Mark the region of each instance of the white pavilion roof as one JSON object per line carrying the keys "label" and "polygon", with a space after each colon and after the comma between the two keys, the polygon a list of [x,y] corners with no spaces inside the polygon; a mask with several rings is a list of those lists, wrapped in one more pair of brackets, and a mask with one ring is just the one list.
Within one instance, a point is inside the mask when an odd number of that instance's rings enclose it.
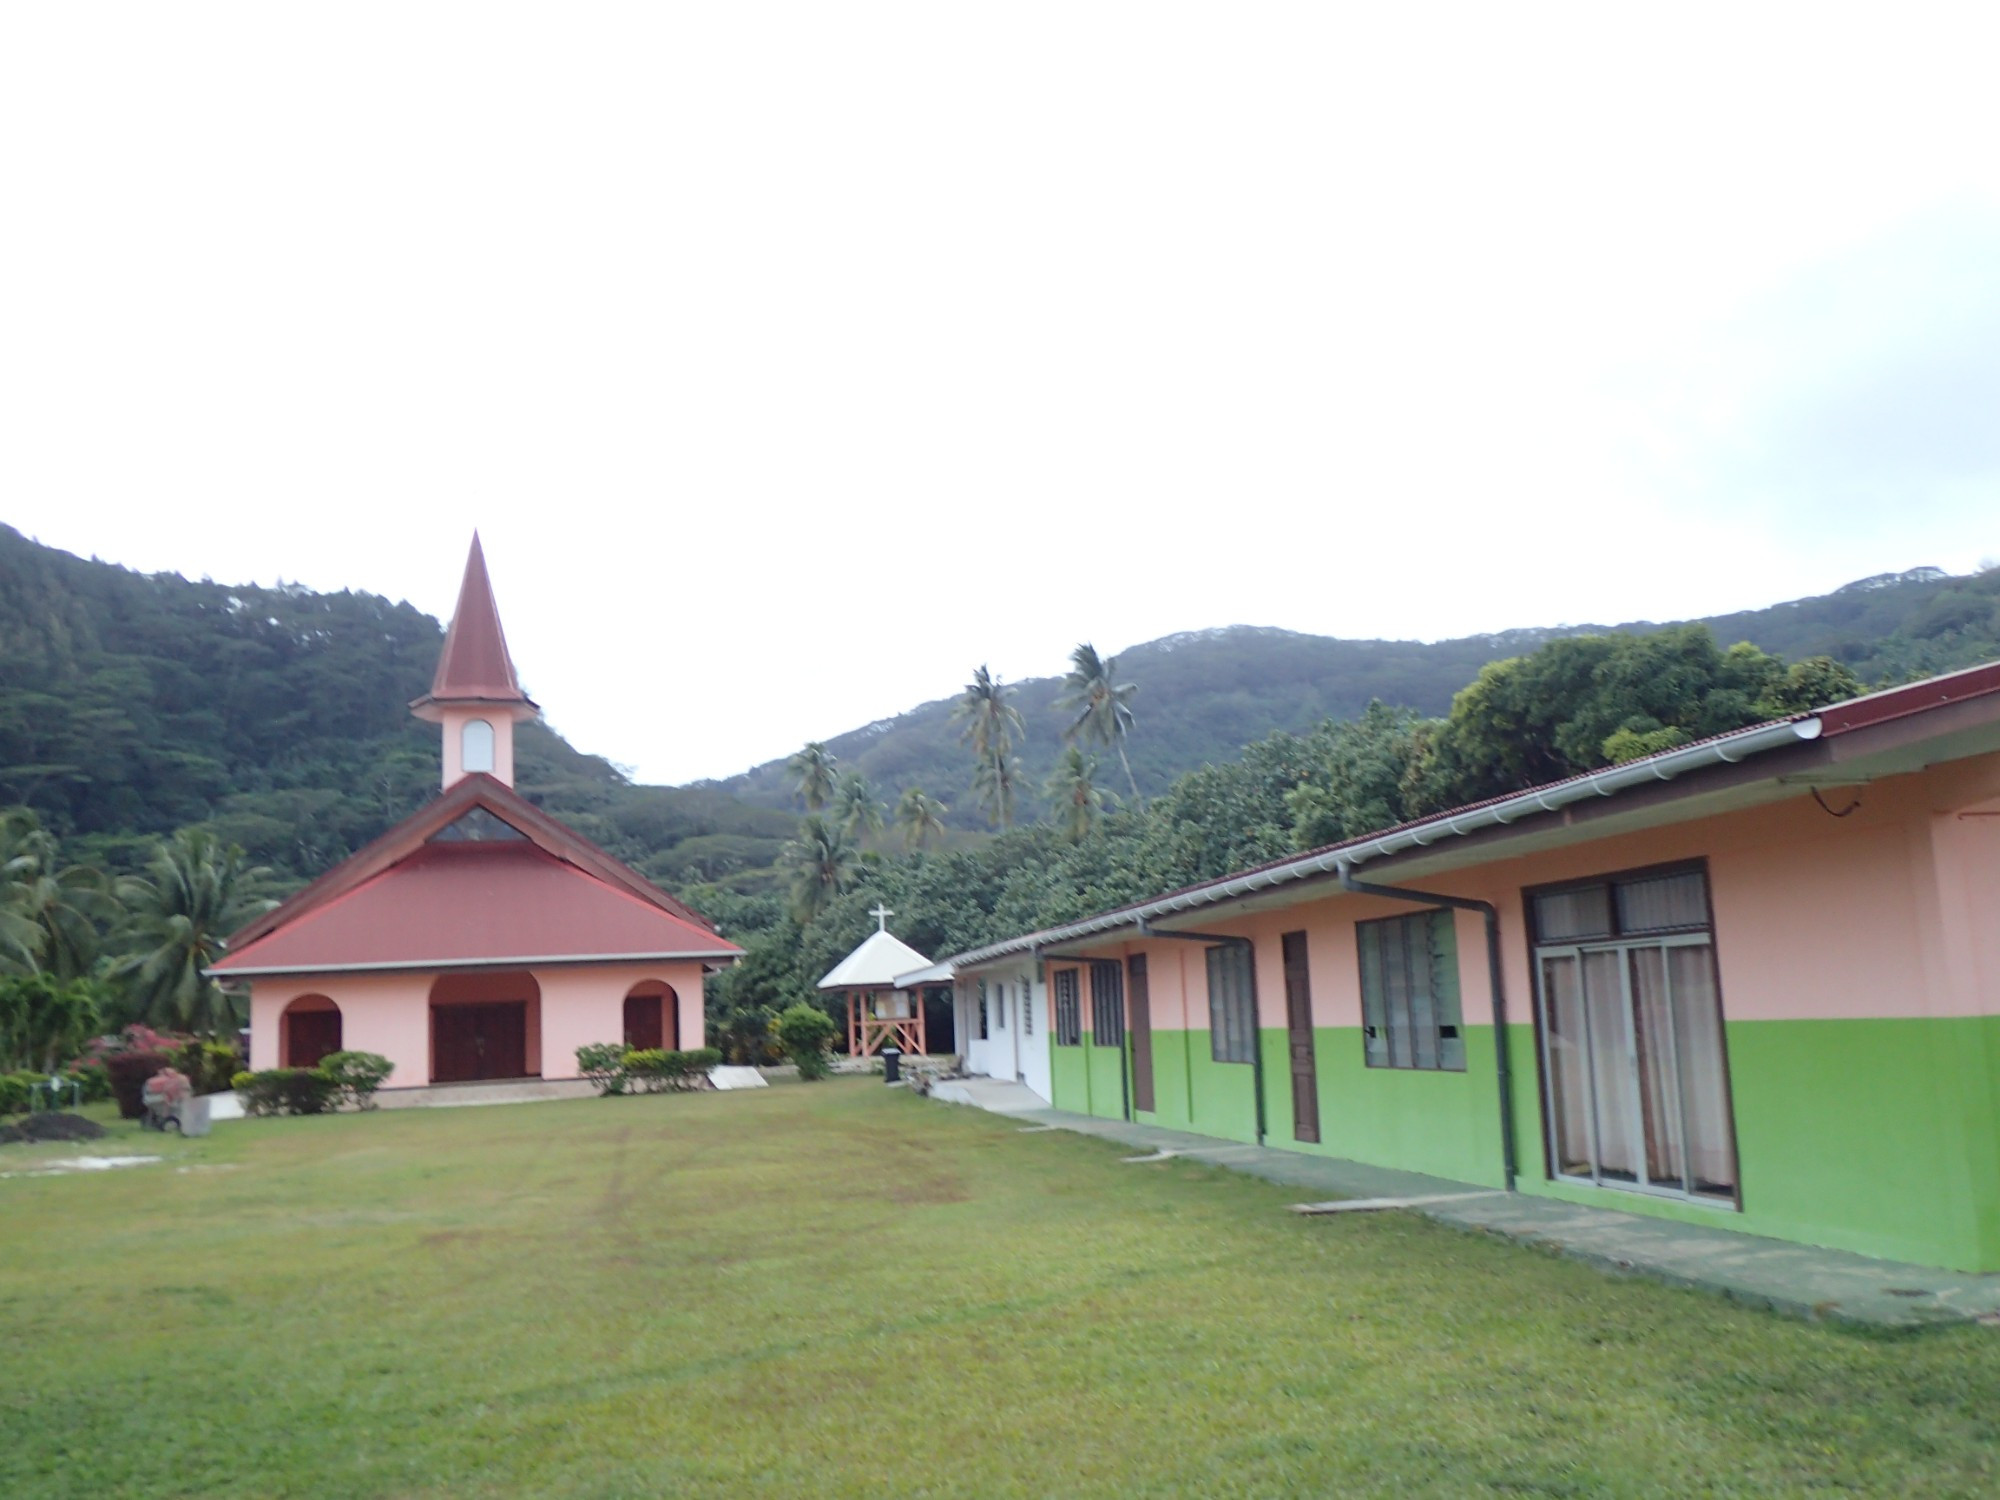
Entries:
{"label": "white pavilion roof", "polygon": [[930,966],[931,960],[883,929],[870,936],[817,983],[820,989],[863,988],[896,988],[896,978]]}

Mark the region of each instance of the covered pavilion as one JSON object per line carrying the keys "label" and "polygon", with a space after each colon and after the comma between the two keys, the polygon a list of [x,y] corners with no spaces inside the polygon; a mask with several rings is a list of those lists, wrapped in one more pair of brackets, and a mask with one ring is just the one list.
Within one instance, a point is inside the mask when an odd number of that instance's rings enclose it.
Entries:
{"label": "covered pavilion", "polygon": [[894,913],[879,903],[869,914],[875,916],[879,927],[818,982],[818,989],[845,995],[848,1015],[848,1050],[851,1056],[873,1056],[892,1044],[904,1054],[928,1055],[928,1040],[921,989],[898,984],[899,978],[932,968],[930,959],[886,931],[886,919]]}

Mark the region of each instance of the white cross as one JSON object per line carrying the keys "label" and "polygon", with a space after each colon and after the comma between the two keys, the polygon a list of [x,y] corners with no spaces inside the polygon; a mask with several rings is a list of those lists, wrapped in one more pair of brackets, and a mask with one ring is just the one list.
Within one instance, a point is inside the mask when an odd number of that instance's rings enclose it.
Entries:
{"label": "white cross", "polygon": [[895,914],[893,910],[886,908],[880,901],[868,914],[875,916],[878,922],[878,931],[886,933],[886,921],[887,917]]}

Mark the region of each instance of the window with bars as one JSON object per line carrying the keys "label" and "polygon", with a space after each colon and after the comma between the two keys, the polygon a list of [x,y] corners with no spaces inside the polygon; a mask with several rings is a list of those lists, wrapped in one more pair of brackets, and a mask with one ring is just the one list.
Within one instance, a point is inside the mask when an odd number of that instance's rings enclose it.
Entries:
{"label": "window with bars", "polygon": [[1106,1047],[1122,1047],[1125,1037],[1123,963],[1117,960],[1094,960],[1091,964],[1092,1032],[1095,1045]]}
{"label": "window with bars", "polygon": [[1218,1062],[1253,1063],[1256,1044],[1255,992],[1252,955],[1248,944],[1231,943],[1206,949],[1212,1059]]}
{"label": "window with bars", "polygon": [[1025,1035],[1033,1036],[1034,1030],[1033,978],[1027,978],[1020,982],[1020,1006],[1021,1028]]}
{"label": "window with bars", "polygon": [[1363,1008],[1365,1060],[1368,1067],[1426,1070],[1463,1071],[1466,1065],[1461,1017],[1454,919],[1450,912],[1436,911],[1356,923]]}
{"label": "window with bars", "polygon": [[1079,971],[1074,968],[1055,970],[1050,977],[1054,1014],[1054,1040],[1058,1045],[1076,1046],[1081,1044],[1081,1017]]}

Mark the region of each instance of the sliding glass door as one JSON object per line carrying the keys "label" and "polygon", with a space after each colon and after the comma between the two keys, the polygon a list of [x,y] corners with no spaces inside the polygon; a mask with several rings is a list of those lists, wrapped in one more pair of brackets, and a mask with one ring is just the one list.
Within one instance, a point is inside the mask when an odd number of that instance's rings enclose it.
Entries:
{"label": "sliding glass door", "polygon": [[[1536,962],[1551,1165],[1556,1176],[1708,1200],[1735,1201],[1737,1176],[1714,948],[1708,925],[1705,877],[1698,871],[1572,888],[1536,898]],[[1672,882],[1679,890],[1634,890]]]}

